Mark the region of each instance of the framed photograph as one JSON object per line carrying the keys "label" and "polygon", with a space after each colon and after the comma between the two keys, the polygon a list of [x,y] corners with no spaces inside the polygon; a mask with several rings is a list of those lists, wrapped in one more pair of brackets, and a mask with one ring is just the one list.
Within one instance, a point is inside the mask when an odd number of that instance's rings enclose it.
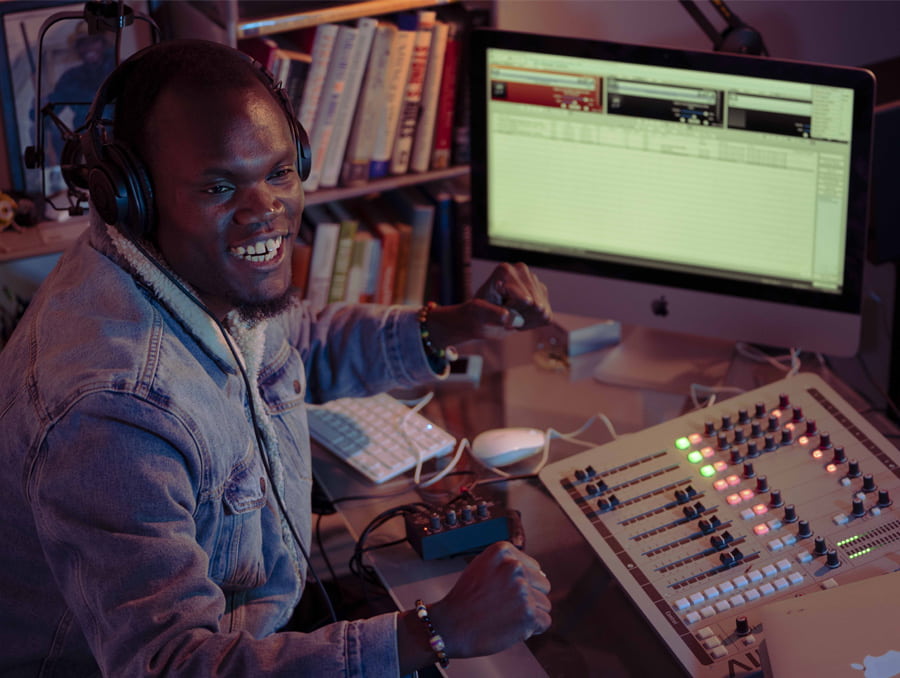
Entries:
{"label": "framed photograph", "polygon": [[[63,142],[62,128],[73,132],[84,123],[95,91],[116,65],[116,36],[114,32],[89,33],[88,24],[83,18],[85,3],[42,0],[14,1],[0,2],[0,97],[11,186],[11,190],[48,197],[66,190],[58,164]],[[40,169],[27,169],[24,160],[26,149],[38,146],[38,125],[43,129],[43,177]],[[120,52],[124,58],[136,50],[139,40],[131,26],[122,31]],[[46,29],[40,56],[38,51],[41,28],[49,21],[54,22]],[[39,87],[37,82],[39,64],[41,73]],[[41,101],[36,102],[39,88]]]}

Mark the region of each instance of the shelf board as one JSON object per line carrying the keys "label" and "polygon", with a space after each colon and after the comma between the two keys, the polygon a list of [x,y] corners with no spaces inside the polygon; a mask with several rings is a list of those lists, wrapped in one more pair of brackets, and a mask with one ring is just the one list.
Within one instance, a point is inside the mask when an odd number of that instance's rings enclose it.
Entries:
{"label": "shelf board", "polygon": [[412,173],[375,180],[360,186],[323,189],[312,192],[306,194],[306,205],[323,203],[388,191],[405,186],[421,184],[430,181],[447,179],[468,174],[469,170],[469,165],[461,165],[442,170],[431,171],[426,173]]}
{"label": "shelf board", "polygon": [[[337,23],[365,17],[376,16],[455,3],[461,0],[362,0],[357,2],[318,4],[315,8],[302,11],[256,17],[243,17],[238,20],[235,31],[237,39],[269,35],[310,27],[325,23]],[[242,8],[246,7],[246,3],[242,3]]]}
{"label": "shelf board", "polygon": [[32,227],[23,228],[19,231],[8,229],[0,234],[0,262],[4,262],[62,252],[86,229],[89,223],[89,216],[71,218],[63,221],[47,221]]}

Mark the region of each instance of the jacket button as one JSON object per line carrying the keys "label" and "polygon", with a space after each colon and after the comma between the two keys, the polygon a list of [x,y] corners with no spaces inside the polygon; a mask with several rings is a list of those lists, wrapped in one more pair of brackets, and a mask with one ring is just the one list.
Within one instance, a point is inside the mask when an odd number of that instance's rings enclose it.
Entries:
{"label": "jacket button", "polygon": [[295,394],[300,394],[301,392],[301,385],[298,379],[293,381],[293,386]]}
{"label": "jacket button", "polygon": [[260,476],[259,480],[261,493],[265,494],[266,490],[266,482],[265,477]]}

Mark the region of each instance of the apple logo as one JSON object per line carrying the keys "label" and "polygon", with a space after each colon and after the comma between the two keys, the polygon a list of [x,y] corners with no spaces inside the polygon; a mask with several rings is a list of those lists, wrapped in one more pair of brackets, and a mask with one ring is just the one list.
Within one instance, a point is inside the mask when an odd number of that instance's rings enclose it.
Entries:
{"label": "apple logo", "polygon": [[864,671],[864,678],[895,678],[900,675],[900,651],[891,650],[886,653],[876,657],[867,655],[863,660],[862,664],[852,662],[851,667],[856,670]]}
{"label": "apple logo", "polygon": [[651,302],[651,309],[653,314],[658,316],[665,317],[668,315],[668,301],[664,295],[656,299]]}

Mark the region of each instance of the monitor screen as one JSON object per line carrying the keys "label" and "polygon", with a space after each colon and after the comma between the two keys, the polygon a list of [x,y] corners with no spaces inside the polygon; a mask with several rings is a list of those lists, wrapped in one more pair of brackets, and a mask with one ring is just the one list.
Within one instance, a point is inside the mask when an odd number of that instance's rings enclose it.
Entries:
{"label": "monitor screen", "polygon": [[549,286],[553,309],[688,335],[852,356],[858,347],[875,79],[866,70],[755,57],[486,30],[473,35],[472,72],[473,269],[476,274],[497,261],[526,261]]}

